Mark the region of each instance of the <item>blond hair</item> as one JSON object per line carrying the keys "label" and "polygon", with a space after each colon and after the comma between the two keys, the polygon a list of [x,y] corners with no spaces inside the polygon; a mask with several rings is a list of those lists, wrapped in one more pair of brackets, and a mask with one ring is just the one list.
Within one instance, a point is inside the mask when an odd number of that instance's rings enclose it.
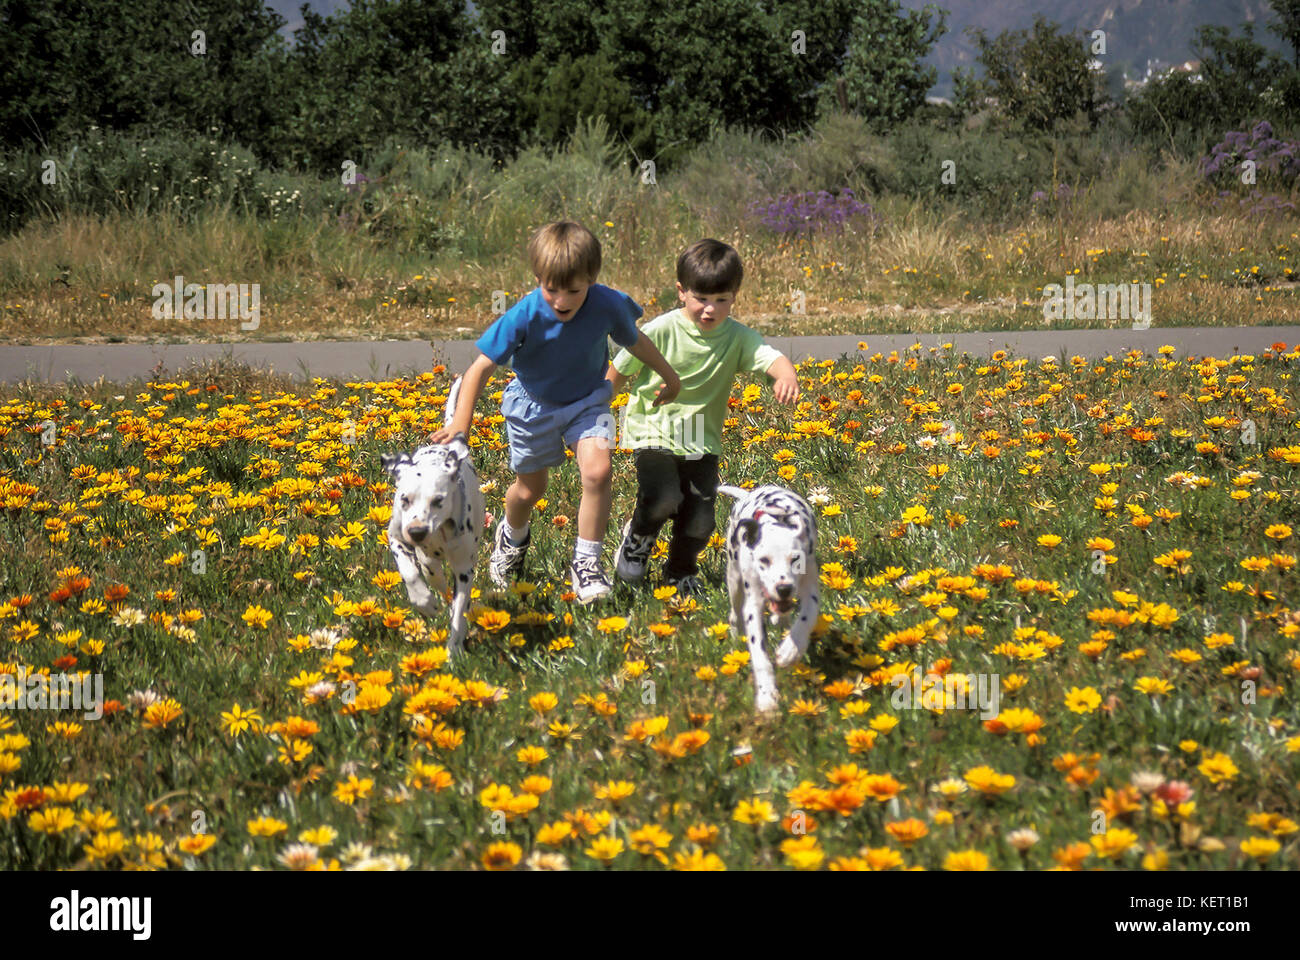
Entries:
{"label": "blond hair", "polygon": [[599,241],[588,229],[573,221],[558,221],[539,228],[530,239],[527,250],[533,274],[545,283],[564,287],[576,282],[595,283],[601,266],[601,251]]}

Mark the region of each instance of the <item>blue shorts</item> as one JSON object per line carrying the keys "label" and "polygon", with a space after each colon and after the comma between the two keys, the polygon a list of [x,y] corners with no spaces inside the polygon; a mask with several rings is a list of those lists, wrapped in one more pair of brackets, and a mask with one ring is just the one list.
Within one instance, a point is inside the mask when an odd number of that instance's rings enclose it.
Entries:
{"label": "blue shorts", "polygon": [[501,414],[505,418],[510,454],[510,468],[517,473],[530,473],[562,464],[566,459],[565,447],[575,447],[579,440],[590,437],[603,437],[611,449],[615,438],[616,422],[609,405],[613,395],[613,382],[605,380],[590,394],[570,404],[556,406],[533,398],[524,389],[516,376],[504,390],[501,403]]}

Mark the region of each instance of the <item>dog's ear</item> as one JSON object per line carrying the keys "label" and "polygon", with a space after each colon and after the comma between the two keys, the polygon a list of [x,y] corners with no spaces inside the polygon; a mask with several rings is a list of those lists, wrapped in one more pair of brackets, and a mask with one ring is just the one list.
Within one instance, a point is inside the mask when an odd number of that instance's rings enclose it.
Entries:
{"label": "dog's ear", "polygon": [[756,520],[747,518],[739,521],[737,525],[737,531],[744,544],[748,547],[753,548],[759,539],[760,525]]}
{"label": "dog's ear", "polygon": [[404,453],[398,454],[385,454],[381,455],[381,465],[392,477],[396,478],[401,466],[405,463],[411,462],[409,457]]}
{"label": "dog's ear", "polygon": [[445,448],[447,455],[446,463],[448,472],[454,472],[459,469],[462,462],[470,456],[470,450],[464,433],[458,433],[449,441]]}

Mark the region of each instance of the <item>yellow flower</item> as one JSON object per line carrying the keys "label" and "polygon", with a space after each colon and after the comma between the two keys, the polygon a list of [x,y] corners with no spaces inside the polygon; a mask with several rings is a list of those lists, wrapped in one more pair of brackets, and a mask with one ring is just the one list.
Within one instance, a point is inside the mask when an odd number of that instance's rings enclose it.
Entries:
{"label": "yellow flower", "polygon": [[629,622],[629,619],[619,616],[612,616],[614,617],[603,618],[597,622],[597,629],[603,633],[608,633],[617,632],[625,629]]}
{"label": "yellow flower", "polygon": [[35,812],[29,817],[28,824],[33,831],[56,835],[73,826],[76,822],[74,812],[68,807],[54,806],[49,808]]}
{"label": "yellow flower", "polygon": [[505,611],[485,610],[475,619],[475,623],[480,627],[489,632],[498,632],[510,623],[511,615]]}
{"label": "yellow flower", "polygon": [[167,727],[169,723],[178,718],[184,712],[181,706],[176,700],[170,698],[152,704],[146,709],[143,721],[144,726],[153,729],[162,729]]}
{"label": "yellow flower", "polygon": [[1212,783],[1216,784],[1234,779],[1239,771],[1229,756],[1223,753],[1211,752],[1206,755],[1198,766],[1197,770],[1209,779]]}
{"label": "yellow flower", "polygon": [[250,605],[240,617],[251,626],[262,629],[266,628],[273,615],[272,613],[259,605]]}
{"label": "yellow flower", "polygon": [[1095,835],[1090,838],[1091,843],[1099,857],[1110,859],[1120,856],[1137,842],[1137,835],[1131,831],[1123,828],[1109,828],[1104,835]]}
{"label": "yellow flower", "polygon": [[556,707],[558,700],[555,694],[548,692],[542,692],[535,695],[529,699],[529,706],[540,715],[543,715]]}
{"label": "yellow flower", "polygon": [[972,849],[968,850],[949,852],[945,858],[943,869],[947,871],[987,871],[989,867],[989,860],[986,855],[978,851]]}
{"label": "yellow flower", "polygon": [[482,862],[486,869],[495,871],[512,869],[517,865],[522,856],[522,849],[516,844],[508,842],[497,842],[490,845],[483,855]]}
{"label": "yellow flower", "polygon": [[310,844],[317,847],[323,847],[331,845],[339,834],[335,829],[325,824],[313,830],[306,830],[301,832],[298,837],[300,842]]}
{"label": "yellow flower", "polygon": [[1101,697],[1093,687],[1080,688],[1074,687],[1067,694],[1065,698],[1065,706],[1074,713],[1089,713],[1095,711],[1101,703]]}
{"label": "yellow flower", "polygon": [[350,806],[358,799],[364,799],[368,796],[374,784],[372,779],[359,779],[354,775],[349,775],[348,780],[336,783],[333,794],[337,800]]}
{"label": "yellow flower", "polygon": [[287,823],[271,817],[262,817],[255,819],[247,820],[247,829],[250,835],[255,836],[271,837],[288,829]]}
{"label": "yellow flower", "polygon": [[1006,774],[999,774],[990,767],[986,765],[970,769],[965,773],[964,778],[973,789],[989,795],[997,795],[1005,792],[1013,787],[1016,781],[1014,775]]}
{"label": "yellow flower", "polygon": [[193,856],[199,856],[216,844],[216,837],[208,834],[199,834],[182,838],[177,845],[181,850]]}
{"label": "yellow flower", "polygon": [[[227,733],[233,738],[237,738],[241,733],[251,729],[255,734],[260,728],[262,717],[254,710],[243,710],[237,702],[229,712],[222,712],[220,716]],[[321,675],[316,674],[318,681]]]}
{"label": "yellow flower", "polygon": [[716,854],[706,853],[702,850],[697,848],[688,854],[679,852],[674,855],[674,862],[673,869],[677,871],[724,871],[726,868],[724,863]]}
{"label": "yellow flower", "polygon": [[733,812],[732,819],[738,822],[751,825],[761,825],[762,823],[776,821],[778,818],[771,804],[767,801],[756,798],[752,801],[741,800]]}
{"label": "yellow flower", "polygon": [[1240,850],[1247,855],[1262,862],[1277,853],[1280,849],[1280,844],[1278,840],[1271,838],[1251,837],[1240,842]]}
{"label": "yellow flower", "polygon": [[1146,676],[1138,678],[1134,687],[1135,691],[1152,696],[1170,693],[1173,689],[1172,683],[1160,678]]}
{"label": "yellow flower", "polygon": [[624,843],[620,838],[603,835],[594,840],[585,852],[593,858],[605,862],[609,862],[622,853],[624,849]]}

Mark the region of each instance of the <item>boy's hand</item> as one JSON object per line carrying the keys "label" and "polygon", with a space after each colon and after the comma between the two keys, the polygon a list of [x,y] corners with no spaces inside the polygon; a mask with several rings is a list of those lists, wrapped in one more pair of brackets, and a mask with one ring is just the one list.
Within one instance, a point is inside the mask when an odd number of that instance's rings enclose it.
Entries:
{"label": "boy's hand", "polygon": [[451,442],[461,431],[456,430],[449,427],[443,427],[428,434],[426,441],[431,444],[445,444]]}
{"label": "boy's hand", "polygon": [[680,392],[681,386],[680,378],[675,375],[670,379],[666,379],[656,392],[652,406],[656,407],[674,400]]}
{"label": "boy's hand", "polygon": [[783,403],[792,404],[798,399],[800,393],[797,376],[777,378],[774,384],[774,393],[777,400]]}

